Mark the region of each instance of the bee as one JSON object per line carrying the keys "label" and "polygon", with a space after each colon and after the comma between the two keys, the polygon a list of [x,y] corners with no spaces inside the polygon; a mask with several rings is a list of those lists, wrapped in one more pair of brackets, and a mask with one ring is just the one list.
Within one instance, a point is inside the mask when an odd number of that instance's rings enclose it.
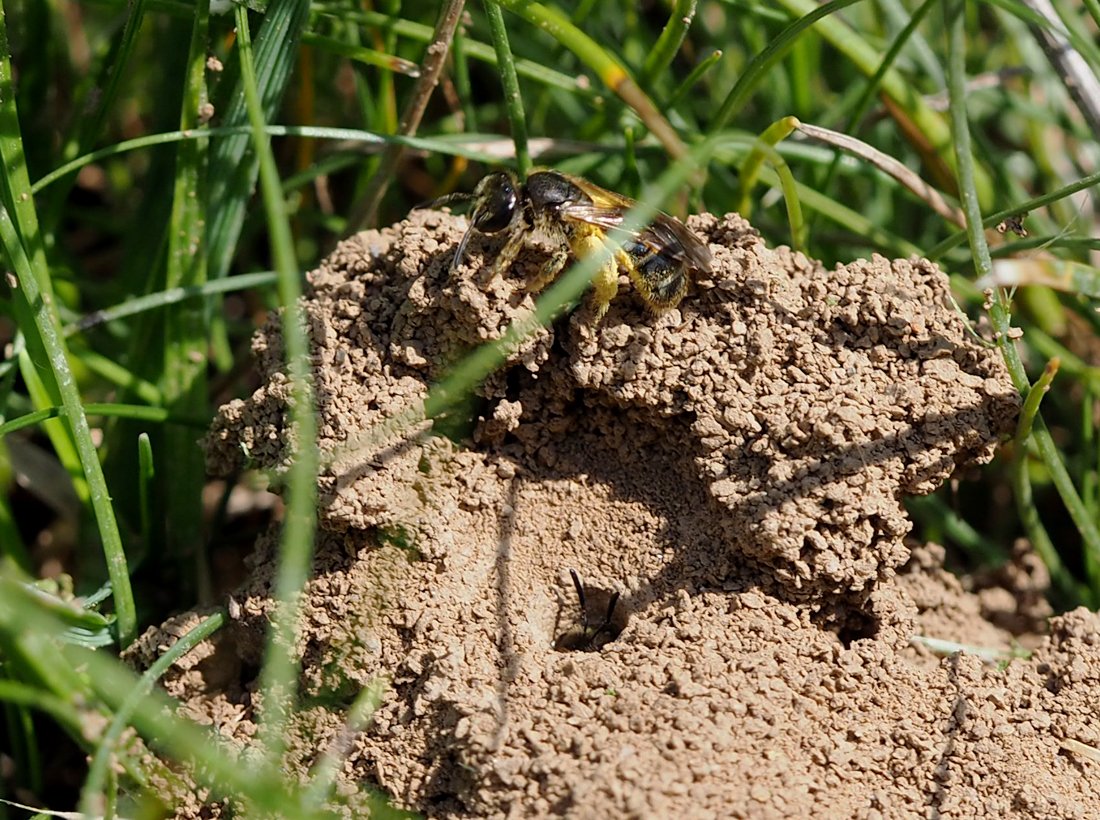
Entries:
{"label": "bee", "polygon": [[577,260],[599,251],[609,233],[619,246],[614,255],[592,278],[596,323],[602,319],[617,292],[619,271],[626,272],[648,306],[655,311],[677,307],[687,290],[691,273],[710,272],[712,257],[707,245],[677,219],[661,212],[647,225],[633,232],[620,229],[626,214],[636,202],[581,178],[550,170],[532,172],[522,184],[511,172],[492,172],[479,181],[472,194],[451,194],[429,203],[428,207],[471,201],[470,225],[458,245],[451,270],[460,265],[472,234],[505,235],[505,242],[497,254],[490,274],[494,276],[511,265],[524,244],[541,239],[555,248],[529,289],[537,292],[551,282],[565,266],[571,255]]}
{"label": "bee", "polygon": [[[575,651],[596,652],[612,641],[616,640],[626,627],[629,620],[629,613],[619,606],[620,593],[596,588],[588,588],[582,583],[578,574],[574,569],[568,569],[579,601],[581,614],[581,624],[568,630],[557,637],[554,647],[557,651]],[[602,616],[602,622],[594,628],[591,623],[593,616]]]}

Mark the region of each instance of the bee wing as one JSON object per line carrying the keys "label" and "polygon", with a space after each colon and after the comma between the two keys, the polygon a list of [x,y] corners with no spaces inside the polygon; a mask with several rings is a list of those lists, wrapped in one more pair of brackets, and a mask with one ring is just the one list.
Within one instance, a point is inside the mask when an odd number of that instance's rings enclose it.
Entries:
{"label": "bee wing", "polygon": [[[635,231],[625,232],[629,237],[645,246],[650,251],[679,259],[695,269],[705,272],[711,272],[712,257],[708,247],[696,234],[676,219],[664,213],[659,213],[651,223]],[[613,232],[620,228],[627,212],[634,202],[614,194],[617,199],[625,200],[625,205],[604,205],[597,203],[570,203],[562,207],[560,213],[564,219],[590,224],[605,230]]]}
{"label": "bee wing", "polygon": [[560,172],[553,172],[569,181],[575,187],[584,193],[589,199],[588,204],[611,211],[617,209],[624,213],[635,205],[635,201],[625,196],[603,188],[582,177],[574,176]]}
{"label": "bee wing", "polygon": [[589,224],[607,230],[617,229],[622,223],[627,209],[616,206],[603,206],[595,203],[577,202],[570,202],[561,206],[559,210],[560,215],[564,220]]}
{"label": "bee wing", "polygon": [[674,255],[680,258],[692,268],[707,273],[711,272],[712,256],[708,246],[691,230],[678,220],[661,212],[652,223],[641,231],[638,239],[653,251],[669,253],[671,248],[675,251]]}

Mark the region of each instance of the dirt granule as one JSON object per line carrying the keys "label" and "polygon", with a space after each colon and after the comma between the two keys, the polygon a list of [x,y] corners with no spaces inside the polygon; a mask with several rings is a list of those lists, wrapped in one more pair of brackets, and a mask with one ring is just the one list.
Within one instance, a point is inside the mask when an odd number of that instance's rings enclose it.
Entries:
{"label": "dirt granule", "polygon": [[[301,774],[333,743],[346,750],[341,793],[377,784],[407,806],[434,816],[721,817],[1092,817],[1100,806],[1100,765],[1065,749],[1065,740],[1100,746],[1100,650],[1096,615],[1080,610],[1055,619],[1030,658],[995,667],[968,655],[935,658],[914,635],[1004,650],[1046,620],[1041,567],[1022,549],[1010,585],[970,593],[944,569],[942,548],[909,544],[904,496],[931,492],[961,466],[986,461],[1013,424],[1019,402],[996,352],[976,339],[950,305],[946,277],[929,261],[872,259],[831,270],[786,249],[768,250],[740,217],[695,216],[689,224],[712,245],[715,273],[697,282],[678,310],[650,316],[627,284],[595,331],[586,306],[520,344],[468,402],[441,421],[465,443],[379,424],[416,406],[457,361],[532,308],[522,283],[542,262],[535,248],[519,258],[514,274],[487,281],[483,269],[494,245],[474,239],[464,267],[448,270],[465,222],[445,214],[417,211],[405,222],[346,241],[311,277],[306,299],[325,469],[320,480],[320,532],[300,638],[305,708],[295,724],[290,769]],[[255,677],[271,602],[275,533],[257,546],[235,626],[165,680],[169,691],[239,744],[251,742],[260,710]],[[212,472],[285,468],[287,383],[274,319],[253,345],[265,385],[250,398],[225,405],[205,444]],[[590,597],[589,636],[612,592],[621,596],[613,614],[623,631],[598,651],[556,651],[563,635],[580,631],[581,610],[568,570],[576,570]],[[366,731],[344,732],[345,709],[361,688],[388,680],[385,698]],[[137,654],[166,639],[153,630]]]}

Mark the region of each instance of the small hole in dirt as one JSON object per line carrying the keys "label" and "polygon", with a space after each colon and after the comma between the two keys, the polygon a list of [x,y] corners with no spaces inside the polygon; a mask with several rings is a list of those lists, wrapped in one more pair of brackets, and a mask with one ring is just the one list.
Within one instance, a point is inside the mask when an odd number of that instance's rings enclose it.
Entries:
{"label": "small hole in dirt", "polygon": [[431,434],[448,438],[453,442],[461,444],[472,436],[478,415],[484,415],[487,402],[482,398],[471,392],[452,404],[448,409],[435,416],[431,430]]}
{"label": "small hole in dirt", "polygon": [[239,670],[239,684],[241,697],[240,703],[246,702],[249,696],[249,691],[251,686],[258,681],[261,670],[261,666],[259,664],[242,661]]}
{"label": "small hole in dirt", "polygon": [[580,621],[574,621],[572,616],[567,616],[565,620],[574,624],[556,637],[554,645],[555,650],[565,652],[573,651],[598,652],[609,643],[617,639],[629,623],[630,611],[618,592],[584,585],[575,570],[570,571],[580,608]]}
{"label": "small hole in dirt", "polygon": [[837,632],[838,637],[846,648],[849,648],[854,641],[874,638],[878,633],[880,626],[878,618],[863,612],[852,612]]}
{"label": "small hole in dirt", "polygon": [[834,632],[845,648],[850,648],[855,641],[875,638],[881,626],[879,618],[872,612],[868,612],[852,607],[843,606],[835,609],[831,609],[817,614],[811,618],[821,628]]}

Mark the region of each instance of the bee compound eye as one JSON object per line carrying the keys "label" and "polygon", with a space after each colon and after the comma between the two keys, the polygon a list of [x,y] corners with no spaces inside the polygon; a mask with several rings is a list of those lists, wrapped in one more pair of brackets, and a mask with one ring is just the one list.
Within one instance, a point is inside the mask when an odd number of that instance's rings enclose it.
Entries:
{"label": "bee compound eye", "polygon": [[478,187],[482,189],[477,195],[477,203],[472,218],[473,226],[480,232],[490,234],[504,230],[511,223],[517,207],[518,193],[515,183],[505,174],[491,174]]}

